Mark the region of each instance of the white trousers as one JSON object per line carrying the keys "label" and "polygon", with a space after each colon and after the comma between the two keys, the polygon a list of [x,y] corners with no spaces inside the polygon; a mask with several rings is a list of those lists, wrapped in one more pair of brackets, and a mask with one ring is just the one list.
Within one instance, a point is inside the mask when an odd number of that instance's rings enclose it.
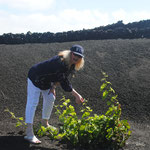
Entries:
{"label": "white trousers", "polygon": [[42,115],[42,119],[47,119],[47,121],[50,117],[53,107],[55,99],[55,97],[51,92],[49,95],[49,89],[47,90],[42,90],[33,85],[32,81],[29,79],[28,78],[27,91],[27,100],[25,116],[25,121],[26,123],[30,123],[33,124],[33,122],[35,114],[36,108],[39,102],[40,93],[42,93],[43,99],[43,106]]}

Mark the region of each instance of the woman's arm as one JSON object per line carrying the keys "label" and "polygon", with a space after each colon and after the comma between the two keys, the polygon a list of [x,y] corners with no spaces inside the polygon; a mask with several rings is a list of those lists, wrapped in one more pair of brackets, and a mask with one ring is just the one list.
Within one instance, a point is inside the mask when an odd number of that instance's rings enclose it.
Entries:
{"label": "woman's arm", "polygon": [[72,93],[71,91],[72,95],[76,98],[75,100],[77,104],[80,104],[82,102],[83,104],[84,101],[81,95],[74,89],[72,89]]}

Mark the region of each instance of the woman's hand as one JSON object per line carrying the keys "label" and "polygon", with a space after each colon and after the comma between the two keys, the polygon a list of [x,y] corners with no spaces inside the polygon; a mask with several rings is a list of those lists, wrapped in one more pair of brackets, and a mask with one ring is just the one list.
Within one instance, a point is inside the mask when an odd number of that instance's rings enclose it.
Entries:
{"label": "woman's hand", "polygon": [[52,88],[50,90],[48,94],[52,93],[56,98],[56,90],[55,92],[56,87],[61,83],[58,82],[56,82],[52,84]]}
{"label": "woman's hand", "polygon": [[56,98],[56,93],[55,88],[52,87],[49,92],[48,94],[52,93]]}
{"label": "woman's hand", "polygon": [[75,100],[77,104],[83,103],[84,101],[84,100],[80,95],[78,98],[77,96]]}
{"label": "woman's hand", "polygon": [[72,95],[75,96],[75,100],[77,104],[83,103],[84,101],[84,100],[80,94],[73,89],[72,91]]}

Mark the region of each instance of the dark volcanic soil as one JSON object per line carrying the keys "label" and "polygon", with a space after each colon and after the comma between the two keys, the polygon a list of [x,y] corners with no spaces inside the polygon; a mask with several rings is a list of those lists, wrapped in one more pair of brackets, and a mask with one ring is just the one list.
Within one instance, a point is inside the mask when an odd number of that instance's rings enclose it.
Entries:
{"label": "dark volcanic soil", "polygon": [[[89,100],[90,107],[98,114],[105,113],[106,109],[106,103],[101,100],[99,91],[100,83],[102,76],[101,71],[105,71],[109,75],[109,79],[118,95],[118,98],[122,106],[122,118],[129,120],[132,131],[132,135],[123,150],[150,150],[150,89],[149,91],[150,83],[150,39],[127,40],[123,40],[113,40],[72,42],[61,43],[43,44],[6,45],[0,45],[0,111],[1,109],[0,118],[0,150],[16,149],[49,150],[63,150],[74,149],[66,144],[61,144],[57,141],[52,141],[44,137],[41,139],[43,144],[37,145],[30,144],[24,141],[23,137],[25,133],[23,128],[15,128],[15,121],[11,119],[9,115],[3,110],[8,107],[10,111],[14,112],[16,116],[24,116],[26,101],[26,81],[28,70],[34,64],[49,58],[57,54],[60,50],[69,49],[74,44],[81,44],[85,49],[85,66],[83,70],[77,73],[76,77],[72,81],[73,87],[85,98]],[[68,98],[72,99],[72,103],[78,112],[79,107],[75,103],[73,98],[69,93],[65,93],[61,88],[57,88],[57,97],[56,104],[58,104],[61,97],[64,95]],[[35,120],[35,124],[39,122],[41,118],[41,110],[42,100],[41,100],[36,113]],[[58,119],[53,112],[50,121],[52,125],[58,126]],[[73,148],[77,150],[81,148]]]}

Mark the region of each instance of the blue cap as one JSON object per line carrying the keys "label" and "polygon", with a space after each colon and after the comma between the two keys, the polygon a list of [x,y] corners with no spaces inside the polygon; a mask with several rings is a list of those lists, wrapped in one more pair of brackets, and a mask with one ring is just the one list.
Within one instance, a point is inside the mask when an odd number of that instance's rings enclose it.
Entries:
{"label": "blue cap", "polygon": [[70,49],[73,53],[82,57],[84,57],[83,52],[84,54],[84,50],[82,46],[78,45],[73,45]]}

